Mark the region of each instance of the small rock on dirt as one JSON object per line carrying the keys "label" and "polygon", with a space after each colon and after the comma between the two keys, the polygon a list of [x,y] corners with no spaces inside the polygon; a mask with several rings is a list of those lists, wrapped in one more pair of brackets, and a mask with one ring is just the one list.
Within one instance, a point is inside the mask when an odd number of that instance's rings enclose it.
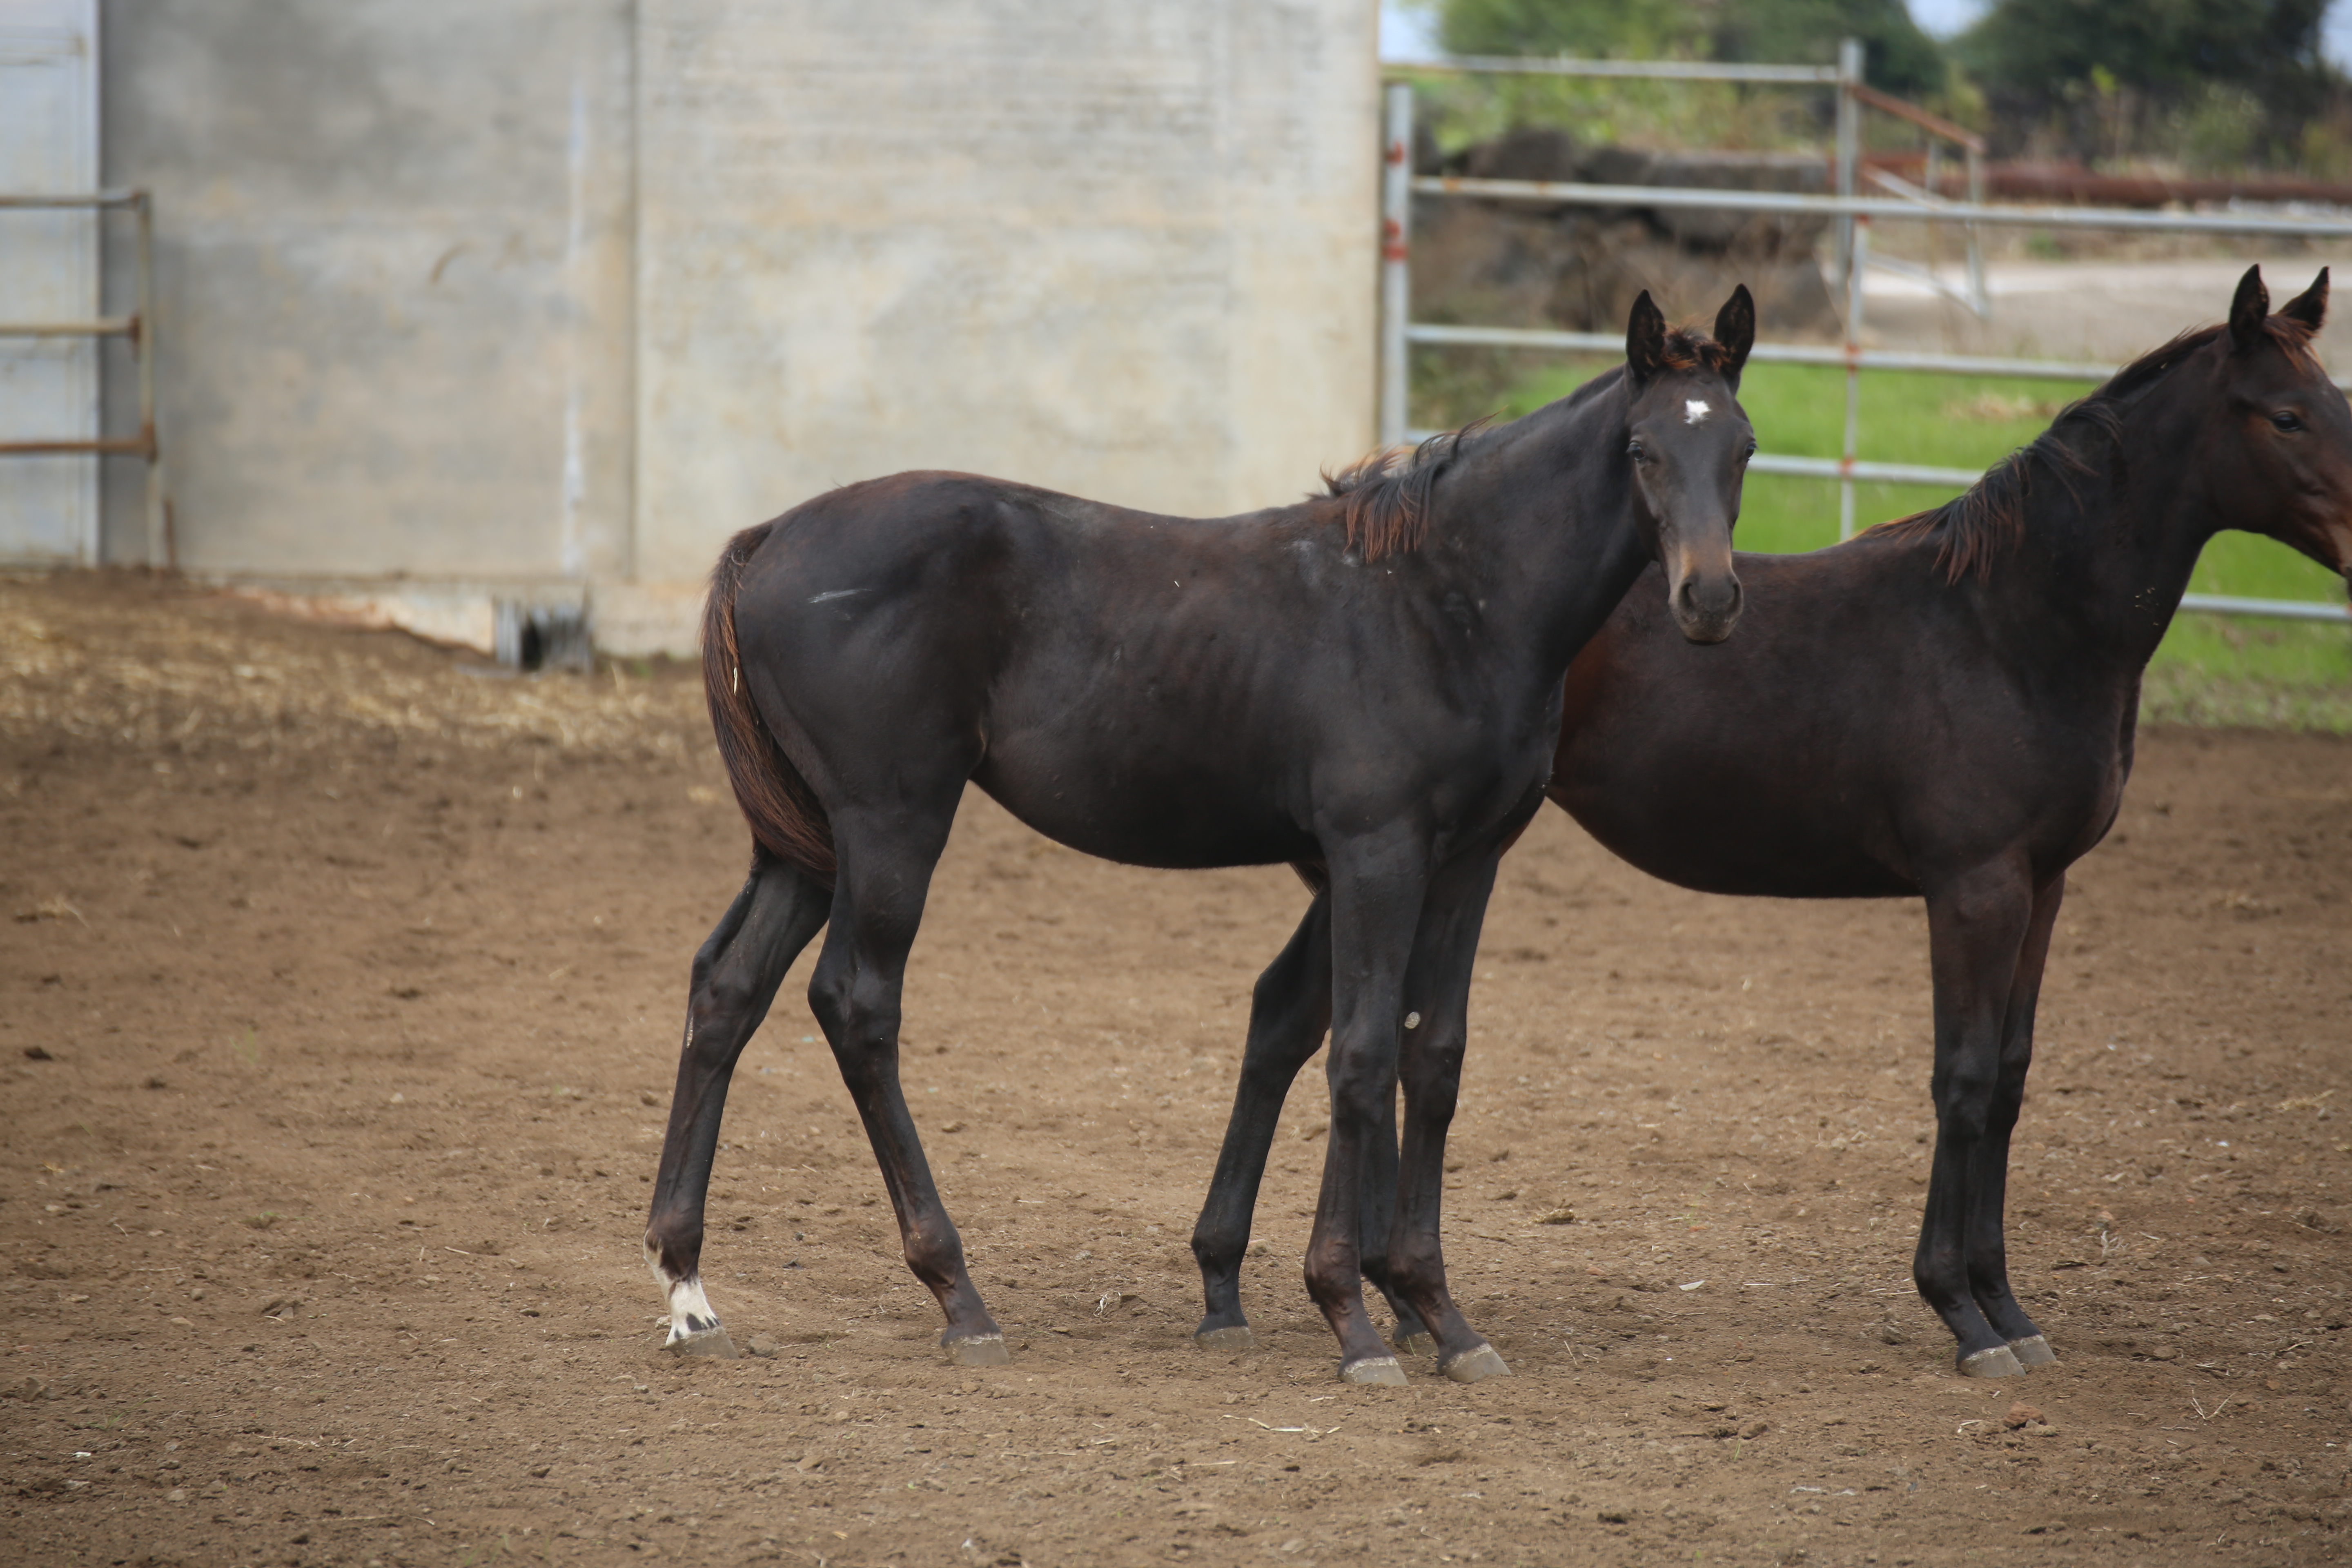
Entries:
{"label": "small rock on dirt", "polygon": [[781,1345],[766,1334],[756,1334],[749,1340],[746,1349],[751,1356],[765,1358],[774,1358],[781,1353]]}

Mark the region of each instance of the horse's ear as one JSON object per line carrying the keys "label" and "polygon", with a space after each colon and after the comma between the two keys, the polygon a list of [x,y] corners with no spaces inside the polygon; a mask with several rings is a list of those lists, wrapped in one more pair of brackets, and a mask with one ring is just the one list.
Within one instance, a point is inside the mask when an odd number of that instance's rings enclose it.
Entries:
{"label": "horse's ear", "polygon": [[2279,314],[2297,321],[2315,332],[2325,324],[2329,291],[2329,268],[2324,266],[2309,289],[2280,308]]}
{"label": "horse's ear", "polygon": [[1666,329],[1665,320],[1646,289],[1642,290],[1632,309],[1627,333],[1626,354],[1630,377],[1636,385],[1648,382],[1664,369]]}
{"label": "horse's ear", "polygon": [[1756,330],[1755,306],[1750,293],[1744,283],[1736,286],[1734,292],[1720,310],[1715,322],[1713,336],[1727,355],[1723,373],[1727,380],[1736,388],[1738,378],[1754,343]]}
{"label": "horse's ear", "polygon": [[2269,312],[2269,296],[2257,265],[2250,268],[2238,285],[2229,316],[2229,329],[2236,349],[2247,350],[2258,345],[2264,338],[2264,321]]}

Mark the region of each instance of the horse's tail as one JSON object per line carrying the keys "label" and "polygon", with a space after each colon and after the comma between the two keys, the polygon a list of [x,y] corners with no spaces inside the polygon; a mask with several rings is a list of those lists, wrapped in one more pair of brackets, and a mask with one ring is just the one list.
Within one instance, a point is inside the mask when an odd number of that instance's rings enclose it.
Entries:
{"label": "horse's tail", "polygon": [[831,886],[835,873],[835,856],[827,818],[808,785],[765,726],[742,678],[734,613],[741,576],[748,560],[775,527],[772,521],[739,532],[727,543],[713,572],[704,614],[701,644],[704,687],[719,750],[737,800],[760,848]]}

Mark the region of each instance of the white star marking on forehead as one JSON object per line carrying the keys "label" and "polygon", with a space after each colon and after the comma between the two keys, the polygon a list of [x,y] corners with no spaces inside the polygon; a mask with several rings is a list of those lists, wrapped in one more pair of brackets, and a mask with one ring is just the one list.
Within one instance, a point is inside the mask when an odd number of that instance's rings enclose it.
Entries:
{"label": "white star marking on forehead", "polygon": [[1685,424],[1696,426],[1705,422],[1711,411],[1709,404],[1704,400],[1694,399],[1685,401]]}

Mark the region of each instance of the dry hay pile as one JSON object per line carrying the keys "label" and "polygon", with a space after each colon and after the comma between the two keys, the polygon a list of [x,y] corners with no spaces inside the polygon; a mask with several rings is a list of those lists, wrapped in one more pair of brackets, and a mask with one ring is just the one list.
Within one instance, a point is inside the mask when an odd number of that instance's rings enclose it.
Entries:
{"label": "dry hay pile", "polygon": [[479,750],[532,746],[627,757],[679,759],[701,738],[706,721],[698,689],[687,670],[606,668],[593,676],[552,674],[516,678],[469,655],[454,655],[396,633],[327,629],[272,615],[231,595],[111,573],[0,576],[0,742],[26,746],[79,741],[177,754],[224,751],[316,753],[376,742],[442,743]]}

